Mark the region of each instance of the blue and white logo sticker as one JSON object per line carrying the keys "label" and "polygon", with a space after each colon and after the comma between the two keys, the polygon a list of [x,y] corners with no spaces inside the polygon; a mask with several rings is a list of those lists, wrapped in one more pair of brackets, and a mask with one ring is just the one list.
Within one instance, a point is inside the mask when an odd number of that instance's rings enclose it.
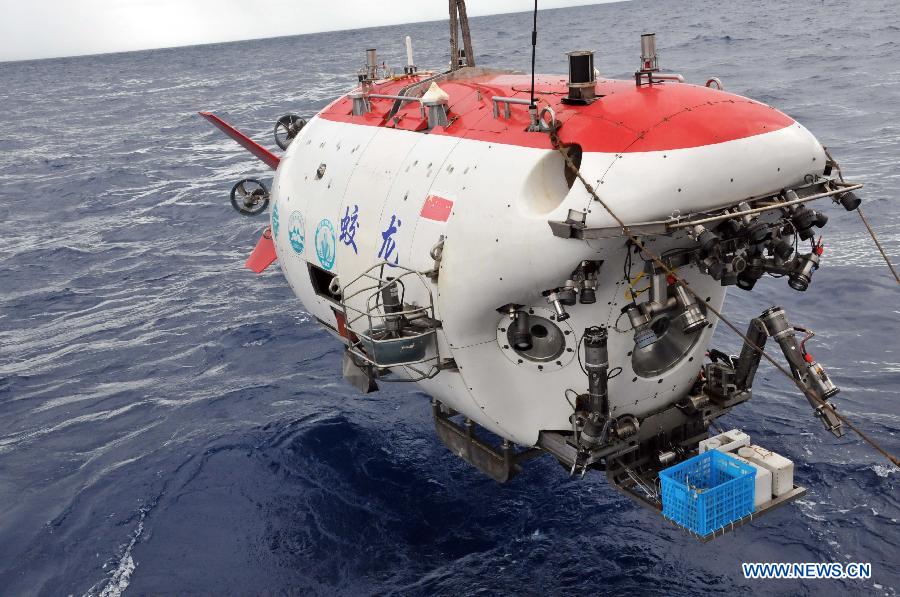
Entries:
{"label": "blue and white logo sticker", "polygon": [[332,223],[327,219],[323,219],[318,225],[315,234],[315,246],[318,259],[323,268],[330,270],[334,265],[336,253],[336,240],[335,229]]}
{"label": "blue and white logo sticker", "polygon": [[289,219],[288,226],[288,240],[294,252],[298,255],[302,255],[305,247],[305,219],[300,211],[293,211]]}
{"label": "blue and white logo sticker", "polygon": [[271,225],[273,236],[277,243],[280,222],[279,221],[278,202],[277,204],[277,200],[273,205],[271,216]]}

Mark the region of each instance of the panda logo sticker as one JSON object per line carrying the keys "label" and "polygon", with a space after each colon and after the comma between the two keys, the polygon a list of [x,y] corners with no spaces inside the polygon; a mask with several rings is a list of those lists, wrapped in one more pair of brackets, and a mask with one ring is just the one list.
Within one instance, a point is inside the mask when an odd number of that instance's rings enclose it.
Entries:
{"label": "panda logo sticker", "polygon": [[302,255],[305,248],[305,220],[301,212],[295,210],[289,218],[288,227],[288,240],[294,252],[298,255]]}
{"label": "panda logo sticker", "polygon": [[328,219],[323,219],[318,225],[315,234],[315,248],[318,259],[323,268],[330,270],[334,265],[336,253],[336,238],[334,226]]}

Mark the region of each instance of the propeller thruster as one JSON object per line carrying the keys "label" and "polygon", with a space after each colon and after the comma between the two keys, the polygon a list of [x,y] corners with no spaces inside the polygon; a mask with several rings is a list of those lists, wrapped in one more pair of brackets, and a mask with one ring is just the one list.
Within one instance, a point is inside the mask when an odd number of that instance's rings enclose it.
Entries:
{"label": "propeller thruster", "polygon": [[233,185],[230,195],[231,204],[241,215],[254,216],[260,214],[267,208],[269,201],[269,190],[261,181],[254,179],[244,179]]}
{"label": "propeller thruster", "polygon": [[274,132],[275,143],[283,150],[287,149],[291,142],[299,133],[306,124],[305,120],[299,116],[294,114],[286,114],[278,119],[275,125]]}

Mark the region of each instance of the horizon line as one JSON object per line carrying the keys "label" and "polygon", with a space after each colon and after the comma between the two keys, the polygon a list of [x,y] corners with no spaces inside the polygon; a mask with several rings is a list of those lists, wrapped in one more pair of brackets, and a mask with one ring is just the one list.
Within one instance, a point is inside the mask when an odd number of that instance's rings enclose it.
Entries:
{"label": "horizon line", "polygon": [[[80,54],[66,54],[33,58],[11,59],[0,59],[0,65],[19,63],[82,58],[122,54],[130,54],[160,50],[169,50],[241,43],[252,41],[274,40],[348,31],[361,31],[391,27],[448,21],[450,17],[439,19],[428,19],[404,22],[375,25],[364,27],[340,28],[281,35],[232,39],[217,41],[166,46],[156,46],[138,49],[134,49],[105,52],[91,52]],[[570,9],[582,6],[588,6],[626,2],[631,0],[576,0],[576,3],[568,6],[543,9],[539,9],[539,13]],[[495,16],[513,14],[531,13],[532,9],[523,11],[502,11],[494,13],[480,14],[469,14],[471,20],[480,19]]]}

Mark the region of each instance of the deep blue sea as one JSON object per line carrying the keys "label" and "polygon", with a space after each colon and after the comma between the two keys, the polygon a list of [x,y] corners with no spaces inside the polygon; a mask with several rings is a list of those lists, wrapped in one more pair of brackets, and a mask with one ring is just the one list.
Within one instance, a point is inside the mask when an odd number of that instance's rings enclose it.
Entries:
{"label": "deep blue sea", "polygon": [[[287,111],[309,117],[353,84],[366,47],[376,47],[388,64],[401,65],[404,35],[412,35],[420,66],[446,65],[446,24],[439,22],[219,45],[0,65],[0,595],[369,595],[757,595],[896,595],[900,589],[900,474],[852,434],[838,440],[825,432],[793,385],[764,363],[752,399],[723,422],[796,461],[796,481],[810,490],[803,499],[705,546],[615,492],[599,474],[572,481],[550,457],[536,461],[510,484],[500,487],[445,451],[434,434],[427,396],[401,384],[363,398],[339,379],[341,346],[311,321],[275,267],[258,277],[241,266],[265,223],[233,213],[226,194],[238,178],[272,173],[195,114],[212,109],[270,147],[273,121]],[[841,163],[848,178],[865,182],[863,206],[895,261],[900,259],[900,7],[896,0],[638,1],[540,12],[538,69],[565,73],[564,51],[593,47],[603,76],[628,78],[638,64],[639,33],[656,30],[662,65],[697,83],[718,75],[729,90],[772,104],[810,128]],[[769,305],[783,304],[796,322],[818,331],[812,350],[842,389],[838,408],[896,454],[900,449],[900,293],[855,214],[827,206],[826,256],[809,292],[795,293],[781,280],[761,281],[752,295],[733,289],[725,312],[742,325]],[[530,58],[530,13],[472,19],[476,56],[481,65],[527,69]],[[751,581],[740,573],[742,561],[872,563],[872,579],[837,581]],[[714,344],[736,353],[739,341],[722,325]]]}

